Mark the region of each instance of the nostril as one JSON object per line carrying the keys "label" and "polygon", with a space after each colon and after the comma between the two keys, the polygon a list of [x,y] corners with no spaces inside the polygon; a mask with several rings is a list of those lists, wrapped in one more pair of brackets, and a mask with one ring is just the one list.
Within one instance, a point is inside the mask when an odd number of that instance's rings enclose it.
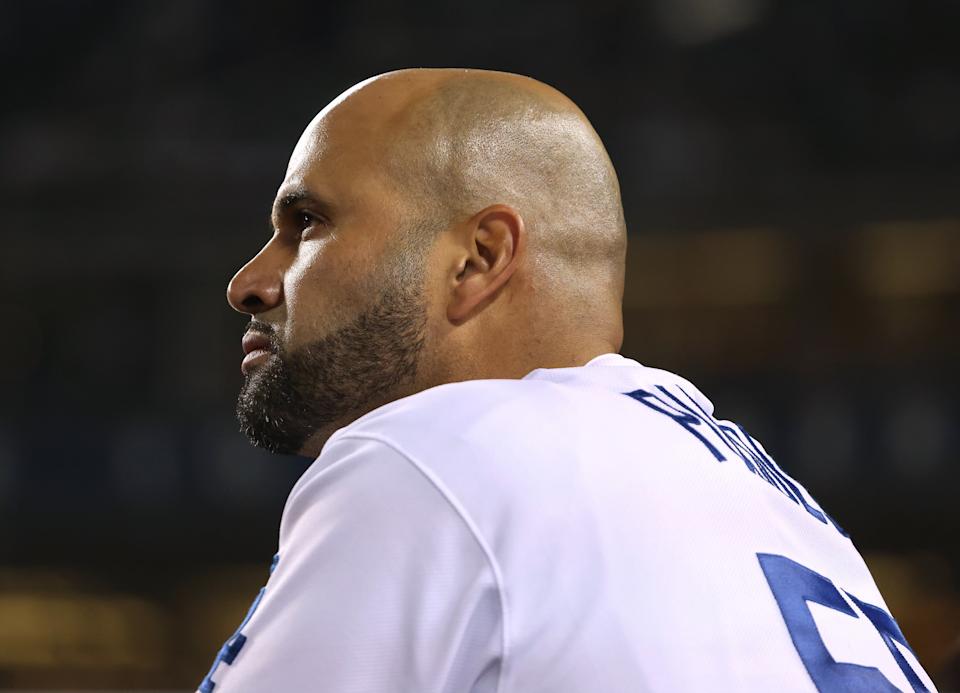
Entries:
{"label": "nostril", "polygon": [[264,302],[255,294],[250,294],[244,298],[241,302],[243,308],[250,311],[256,311],[264,307]]}

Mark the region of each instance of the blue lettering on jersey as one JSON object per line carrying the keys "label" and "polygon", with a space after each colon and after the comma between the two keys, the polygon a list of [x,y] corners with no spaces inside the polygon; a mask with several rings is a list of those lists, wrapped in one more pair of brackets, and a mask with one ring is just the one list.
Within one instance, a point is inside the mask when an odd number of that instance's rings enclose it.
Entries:
{"label": "blue lettering on jersey", "polygon": [[[199,693],[212,693],[216,685],[213,678],[221,663],[232,665],[235,659],[247,641],[247,637],[242,632],[254,614],[262,600],[267,587],[263,587],[259,591],[242,622],[233,634],[220,649],[209,671],[198,688]],[[279,560],[279,553],[273,556],[270,568],[270,574],[274,571]]]}
{"label": "blue lettering on jersey", "polygon": [[841,526],[821,509],[812,504],[794,481],[782,471],[770,456],[765,453],[757,442],[743,427],[728,421],[718,421],[711,416],[691,397],[681,388],[677,388],[683,400],[663,386],[657,386],[658,393],[639,389],[624,394],[674,421],[701,443],[719,463],[726,461],[729,454],[740,460],[749,471],[763,479],[789,499],[801,506],[813,517],[825,524],[830,523],[844,536],[848,536]]}
{"label": "blue lettering on jersey", "polygon": [[[780,555],[759,553],[758,560],[782,615],[787,629],[800,658],[820,693],[900,693],[898,689],[875,667],[836,661],[827,649],[809,607],[808,603],[816,603],[856,619],[858,615],[831,580],[790,559]],[[930,693],[916,673],[894,644],[894,640],[913,653],[893,617],[881,608],[861,601],[849,593],[844,591],[848,599],[860,609],[881,636],[896,662],[908,680],[914,693]]]}

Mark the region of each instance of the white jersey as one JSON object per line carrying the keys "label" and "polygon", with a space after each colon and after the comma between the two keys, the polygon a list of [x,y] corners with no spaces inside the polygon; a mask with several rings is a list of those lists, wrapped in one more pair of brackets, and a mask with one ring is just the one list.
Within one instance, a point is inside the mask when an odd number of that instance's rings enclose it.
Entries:
{"label": "white jersey", "polygon": [[283,514],[275,569],[236,634],[224,645],[200,690],[221,693],[275,692],[392,693],[610,693],[733,691],[933,691],[933,685],[904,640],[859,553],[849,539],[805,491],[740,426],[712,418],[713,406],[693,385],[675,375],[608,353],[579,368],[536,370],[520,380],[478,380],[439,386],[378,408],[334,434],[291,492]]}

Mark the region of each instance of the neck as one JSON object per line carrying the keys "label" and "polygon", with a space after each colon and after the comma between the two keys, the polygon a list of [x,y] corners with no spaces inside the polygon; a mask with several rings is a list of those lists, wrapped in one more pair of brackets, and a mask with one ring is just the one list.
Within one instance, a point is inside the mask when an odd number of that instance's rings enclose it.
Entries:
{"label": "neck", "polygon": [[509,358],[504,353],[490,350],[485,353],[494,354],[493,360],[481,361],[472,355],[460,363],[458,368],[443,369],[443,376],[438,373],[404,389],[370,403],[360,411],[355,412],[314,432],[298,454],[315,459],[319,455],[326,441],[338,430],[377,408],[394,401],[441,384],[483,379],[521,379],[532,371],[541,368],[565,368],[582,366],[598,356],[608,353],[618,353],[619,347],[610,341],[598,339],[572,346],[555,345],[553,349],[534,352],[530,350]]}
{"label": "neck", "polygon": [[523,365],[524,372],[520,377],[538,368],[565,368],[582,366],[598,356],[609,353],[618,353],[619,349],[611,343],[597,341],[597,343],[583,345],[577,348],[562,349],[530,359]]}

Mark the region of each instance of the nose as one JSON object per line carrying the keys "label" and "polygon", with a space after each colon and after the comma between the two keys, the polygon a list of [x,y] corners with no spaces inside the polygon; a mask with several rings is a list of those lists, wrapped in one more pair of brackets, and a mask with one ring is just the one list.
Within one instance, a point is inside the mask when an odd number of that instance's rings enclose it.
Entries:
{"label": "nose", "polygon": [[271,248],[272,243],[268,243],[261,251],[237,272],[227,286],[227,300],[231,307],[238,312],[253,315],[267,311],[281,304],[283,300],[283,266],[276,254]]}

